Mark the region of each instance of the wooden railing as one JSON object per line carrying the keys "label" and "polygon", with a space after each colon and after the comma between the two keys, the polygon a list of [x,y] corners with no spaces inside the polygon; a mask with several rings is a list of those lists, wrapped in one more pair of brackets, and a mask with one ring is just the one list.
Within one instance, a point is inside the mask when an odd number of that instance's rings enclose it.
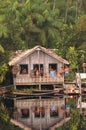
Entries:
{"label": "wooden railing", "polygon": [[17,85],[29,85],[42,84],[52,84],[63,83],[64,82],[64,78],[62,77],[52,77],[54,78],[50,77],[38,77],[32,78],[28,76],[17,76],[14,80],[14,84]]}

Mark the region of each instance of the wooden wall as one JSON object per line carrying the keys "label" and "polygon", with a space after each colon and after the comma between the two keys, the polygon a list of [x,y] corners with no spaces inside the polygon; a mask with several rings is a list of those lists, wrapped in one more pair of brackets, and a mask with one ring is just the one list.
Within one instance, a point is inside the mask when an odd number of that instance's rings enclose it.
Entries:
{"label": "wooden wall", "polygon": [[[43,64],[44,66],[44,70],[47,72],[49,72],[49,64],[54,64],[52,63],[57,64],[57,70],[58,72],[59,68],[61,68],[62,65],[63,67],[63,63],[60,62],[54,58],[53,58],[47,54],[43,52],[41,50],[39,51],[35,51],[35,52],[28,56],[26,56],[28,57],[23,60],[20,60],[22,61],[18,63],[21,64],[28,64],[29,74],[32,68],[33,70],[33,64]],[[19,73],[18,72],[18,74],[19,74]]]}

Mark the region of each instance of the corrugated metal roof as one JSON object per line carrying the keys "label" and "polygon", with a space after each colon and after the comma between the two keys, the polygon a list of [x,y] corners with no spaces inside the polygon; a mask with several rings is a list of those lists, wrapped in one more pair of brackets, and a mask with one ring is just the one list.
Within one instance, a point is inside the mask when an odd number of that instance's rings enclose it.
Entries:
{"label": "corrugated metal roof", "polygon": [[11,58],[8,64],[11,66],[16,64],[31,54],[36,50],[39,49],[50,56],[65,64],[69,64],[69,62],[56,54],[52,51],[41,46],[35,46],[34,48],[30,49],[24,51],[20,50],[16,52],[15,53]]}

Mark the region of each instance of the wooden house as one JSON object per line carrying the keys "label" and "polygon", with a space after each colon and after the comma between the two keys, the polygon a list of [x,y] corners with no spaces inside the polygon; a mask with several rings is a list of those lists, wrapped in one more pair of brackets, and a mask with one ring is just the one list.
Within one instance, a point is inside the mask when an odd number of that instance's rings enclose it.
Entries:
{"label": "wooden house", "polygon": [[[65,104],[65,99],[62,98],[57,95],[57,88],[63,88],[64,82],[64,74],[62,73],[60,73],[60,71],[64,66],[69,64],[68,61],[67,61],[54,53],[54,52],[50,50],[40,46],[36,46],[35,48],[29,49],[25,51],[18,51],[14,57],[12,57],[9,63],[9,66],[12,68],[14,85],[14,94],[16,98],[15,97],[14,104],[15,108],[17,108],[17,111],[19,114],[20,115],[17,119],[33,129],[34,130],[44,129],[45,130],[56,123],[63,118],[64,114],[64,107],[62,110],[62,108]],[[25,91],[20,91],[23,89]],[[16,116],[14,116],[15,118],[16,120]]]}
{"label": "wooden house", "polygon": [[[10,65],[13,69],[14,79],[13,79],[15,87],[20,86],[31,86],[38,85],[39,87],[39,89],[43,89],[42,86],[45,85],[54,85],[52,86],[59,84],[63,84],[64,82],[64,75],[61,75],[60,72],[61,67],[64,67],[65,64],[69,64],[68,61],[67,61],[54,53],[51,51],[45,48],[40,46],[37,46],[33,48],[26,51],[19,51],[14,58],[13,56],[10,62],[9,63],[9,67]],[[45,89],[49,89],[49,86],[48,88]]]}

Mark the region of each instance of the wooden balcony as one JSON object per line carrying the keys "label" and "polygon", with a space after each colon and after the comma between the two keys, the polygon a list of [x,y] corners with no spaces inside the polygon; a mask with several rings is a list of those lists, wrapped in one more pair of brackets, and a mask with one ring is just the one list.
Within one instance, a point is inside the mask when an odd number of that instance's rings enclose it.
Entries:
{"label": "wooden balcony", "polygon": [[54,78],[50,77],[38,77],[32,78],[29,76],[16,76],[18,77],[14,78],[14,84],[17,85],[31,85],[44,84],[62,84],[64,81],[64,77],[52,77]]}

